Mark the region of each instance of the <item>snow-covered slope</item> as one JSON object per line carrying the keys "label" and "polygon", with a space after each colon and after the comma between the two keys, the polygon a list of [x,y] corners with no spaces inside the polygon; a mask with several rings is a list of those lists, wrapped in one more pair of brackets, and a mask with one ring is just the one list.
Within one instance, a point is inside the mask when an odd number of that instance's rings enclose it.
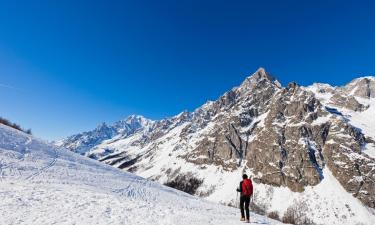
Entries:
{"label": "snow-covered slope", "polygon": [[[375,192],[375,160],[372,156],[375,137],[373,131],[375,124],[373,118],[374,106],[375,81],[373,77],[359,78],[342,87],[333,87],[327,84],[315,84],[309,87],[302,87],[295,83],[290,83],[287,87],[283,87],[260,68],[240,85],[228,91],[215,101],[210,101],[192,112],[184,112],[174,117],[150,123],[126,137],[117,136],[89,146],[82,154],[99,160],[108,164],[163,183],[180,183],[185,191],[222,204],[235,204],[234,190],[243,171],[250,174],[254,180],[256,193],[254,203],[260,208],[268,212],[276,211],[282,216],[288,208],[298,205],[306,209],[307,215],[317,223],[328,224],[374,224]],[[79,153],[74,146],[81,143],[81,138],[74,139],[72,135],[58,144]]]}
{"label": "snow-covered slope", "polygon": [[[0,224],[100,224],[158,224],[162,225],[189,224],[215,225],[240,224],[238,210],[208,202],[176,190],[122,171],[66,150],[57,148],[11,128],[0,125]],[[252,221],[257,224],[279,224],[278,222],[252,214]]]}

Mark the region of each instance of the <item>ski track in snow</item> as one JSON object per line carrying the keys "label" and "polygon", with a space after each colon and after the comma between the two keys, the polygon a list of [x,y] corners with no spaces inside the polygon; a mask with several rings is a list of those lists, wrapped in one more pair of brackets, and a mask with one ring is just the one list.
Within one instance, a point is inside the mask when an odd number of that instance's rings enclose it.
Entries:
{"label": "ski track in snow", "polygon": [[[28,151],[28,149],[27,145],[29,145],[32,141],[32,140],[29,136],[26,142],[25,141],[25,146],[20,153],[21,155],[21,156],[18,160],[18,161],[10,163],[4,166],[0,166],[0,175],[2,174],[2,170],[5,169],[12,167],[15,165],[19,164],[20,162],[24,161],[25,158]],[[18,158],[15,153],[11,152],[8,153],[15,158]]]}
{"label": "ski track in snow", "polygon": [[36,172],[27,177],[26,180],[28,180],[32,179],[37,176],[44,172],[48,169],[55,165],[56,162],[58,157],[58,153],[56,149],[51,149],[53,150],[55,154],[53,158],[52,159],[52,160],[48,165],[41,168]]}
{"label": "ski track in snow", "polygon": [[[239,219],[239,209],[227,207],[204,200],[122,171],[63,149],[57,149],[36,139],[7,127],[0,125],[0,158],[1,168],[0,191],[0,225],[37,224],[91,224],[158,225],[186,225],[190,224],[219,225],[228,225],[243,224]],[[280,224],[282,223],[251,213],[252,224]]]}

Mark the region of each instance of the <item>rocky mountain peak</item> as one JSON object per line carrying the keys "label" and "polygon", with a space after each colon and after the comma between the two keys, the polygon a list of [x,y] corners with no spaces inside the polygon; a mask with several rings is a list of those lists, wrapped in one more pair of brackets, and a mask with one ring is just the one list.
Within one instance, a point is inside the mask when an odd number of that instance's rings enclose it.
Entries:
{"label": "rocky mountain peak", "polygon": [[115,123],[113,126],[118,132],[127,134],[127,133],[131,132],[135,132],[134,131],[151,125],[155,122],[151,120],[139,115],[132,115],[128,117]]}
{"label": "rocky mountain peak", "polygon": [[244,86],[246,87],[250,85],[255,85],[255,84],[265,80],[272,83],[272,82],[274,79],[266,72],[264,68],[260,67],[258,70],[248,77],[245,80],[241,85],[241,87]]}
{"label": "rocky mountain peak", "polygon": [[263,79],[267,79],[272,81],[273,80],[266,71],[263,67],[261,67],[256,70],[258,71],[256,71],[248,78],[253,79],[258,79],[256,80]]}
{"label": "rocky mountain peak", "polygon": [[287,87],[289,88],[287,89],[295,89],[299,87],[299,85],[295,82],[290,82]]}
{"label": "rocky mountain peak", "polygon": [[193,114],[186,110],[173,117],[173,119],[186,121],[187,120],[191,119],[192,115]]}
{"label": "rocky mountain peak", "polygon": [[[271,88],[272,89],[280,89],[282,88],[281,84],[267,73],[264,68],[260,67],[257,71],[250,76],[245,79],[239,87],[235,88],[225,94],[228,95],[235,95],[240,97],[244,97],[258,93],[263,92],[263,91]],[[232,92],[234,93],[229,93]]]}
{"label": "rocky mountain peak", "polygon": [[368,98],[374,98],[375,96],[375,77],[373,76],[368,76],[366,77],[362,77],[355,79],[346,85],[342,88],[347,94],[352,95],[358,97],[370,99]]}
{"label": "rocky mountain peak", "polygon": [[104,130],[109,128],[109,126],[104,122],[100,123],[96,128],[97,132],[98,131]]}
{"label": "rocky mountain peak", "polygon": [[140,115],[133,115],[129,116],[129,117],[125,119],[126,123],[132,126],[133,125],[145,126],[152,122],[152,120],[146,118]]}

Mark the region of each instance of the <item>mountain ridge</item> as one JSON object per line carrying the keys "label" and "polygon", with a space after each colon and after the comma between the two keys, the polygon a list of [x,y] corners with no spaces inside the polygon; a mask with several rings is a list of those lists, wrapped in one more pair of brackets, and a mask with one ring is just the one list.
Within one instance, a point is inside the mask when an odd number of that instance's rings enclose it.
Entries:
{"label": "mountain ridge", "polygon": [[[183,111],[174,116],[163,118],[164,119],[155,120],[148,118],[147,118],[140,114],[132,114],[126,117],[115,122],[111,125],[109,126],[116,126],[116,124],[133,118],[141,118],[148,121],[152,122],[166,120],[171,118],[178,117],[182,114],[187,113],[191,114],[192,113],[197,110],[215,102],[217,100],[208,100],[202,105],[197,108],[191,112],[187,110],[183,110]],[[237,89],[242,87],[240,86],[246,86],[250,79],[251,80],[255,80],[251,78],[255,75],[258,75],[259,73],[263,74],[267,74],[266,75],[270,81],[272,81],[276,82],[276,86],[283,87],[279,81],[268,74],[263,67],[259,67],[253,74],[245,78],[245,80],[238,86],[231,89]],[[312,88],[315,86],[324,86],[324,88],[334,89],[342,87],[343,86],[333,86],[329,84],[325,83],[314,82],[313,84],[305,87],[306,89]],[[375,82],[375,76],[370,75],[368,76],[362,76],[354,79],[344,85],[345,86],[355,81],[367,79],[374,80]],[[288,85],[298,84],[299,83],[293,81],[288,83]],[[65,138],[58,140],[54,141],[54,143],[57,143],[62,141],[67,138]],[[98,126],[102,124],[104,124],[109,125],[105,122],[101,122]],[[226,92],[224,94],[219,97],[219,98],[224,96]],[[85,131],[81,133],[85,133],[89,131]],[[70,137],[74,135],[69,136]],[[96,129],[99,127],[95,128]]]}

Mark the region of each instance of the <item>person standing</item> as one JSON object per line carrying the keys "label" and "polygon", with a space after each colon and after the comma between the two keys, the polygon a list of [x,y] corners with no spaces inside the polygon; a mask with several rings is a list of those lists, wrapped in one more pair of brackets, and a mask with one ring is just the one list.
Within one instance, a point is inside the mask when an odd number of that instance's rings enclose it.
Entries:
{"label": "person standing", "polygon": [[[250,222],[250,218],[249,209],[250,199],[253,193],[253,187],[252,182],[245,173],[242,177],[243,179],[240,183],[239,188],[237,188],[237,192],[241,192],[240,199],[241,221],[244,221],[248,223]],[[246,213],[246,220],[245,217],[245,211]]]}

